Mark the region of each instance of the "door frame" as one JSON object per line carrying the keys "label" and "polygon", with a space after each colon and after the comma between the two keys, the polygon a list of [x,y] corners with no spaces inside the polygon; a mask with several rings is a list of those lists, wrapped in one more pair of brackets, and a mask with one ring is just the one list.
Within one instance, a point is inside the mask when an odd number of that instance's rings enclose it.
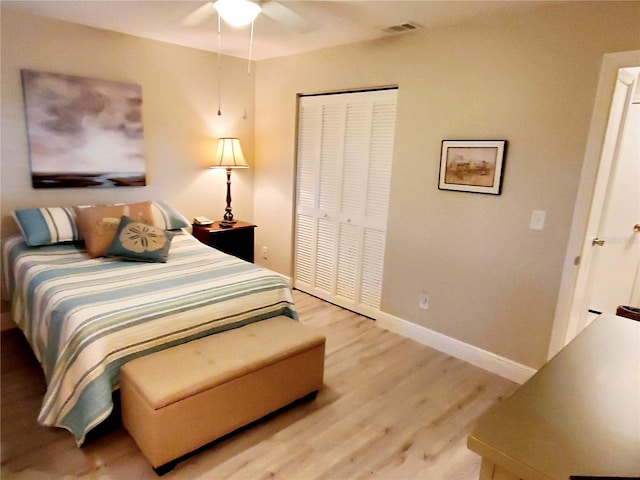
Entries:
{"label": "door frame", "polygon": [[640,50],[605,54],[602,62],[584,158],[565,258],[548,353],[548,358],[552,357],[577,335],[581,325],[572,318],[574,304],[582,293],[577,290],[586,286],[582,278],[588,265],[581,265],[580,258],[588,233],[589,221],[607,129],[614,90],[620,69],[640,66]]}

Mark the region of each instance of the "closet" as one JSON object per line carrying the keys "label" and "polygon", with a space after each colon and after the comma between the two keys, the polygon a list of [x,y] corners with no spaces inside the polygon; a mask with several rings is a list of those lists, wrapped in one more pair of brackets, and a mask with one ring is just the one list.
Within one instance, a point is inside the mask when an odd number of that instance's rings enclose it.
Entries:
{"label": "closet", "polygon": [[299,97],[297,152],[297,171],[295,225],[294,283],[296,288],[362,314],[375,317],[380,307],[396,112],[397,88],[379,90],[321,95],[303,96]]}

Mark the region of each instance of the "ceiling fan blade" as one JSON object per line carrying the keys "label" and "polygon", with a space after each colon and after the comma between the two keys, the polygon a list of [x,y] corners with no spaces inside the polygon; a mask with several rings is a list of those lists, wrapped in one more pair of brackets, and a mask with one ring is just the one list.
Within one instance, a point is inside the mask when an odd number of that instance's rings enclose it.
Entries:
{"label": "ceiling fan blade", "polygon": [[274,0],[268,0],[260,3],[264,14],[273,20],[290,27],[302,33],[307,33],[314,30],[315,26],[293,10],[279,2]]}
{"label": "ceiling fan blade", "polygon": [[208,1],[202,5],[193,10],[192,12],[185,16],[181,22],[181,26],[190,27],[196,26],[204,22],[214,15],[215,11],[213,7],[212,2]]}

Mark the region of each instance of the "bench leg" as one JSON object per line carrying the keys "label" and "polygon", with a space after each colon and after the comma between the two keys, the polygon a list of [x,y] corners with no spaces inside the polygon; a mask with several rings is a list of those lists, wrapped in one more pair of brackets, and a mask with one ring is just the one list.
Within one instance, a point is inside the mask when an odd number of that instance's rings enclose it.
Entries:
{"label": "bench leg", "polygon": [[303,402],[314,400],[317,397],[318,391],[319,390],[316,390],[306,395],[299,400]]}
{"label": "bench leg", "polygon": [[162,476],[171,471],[175,468],[178,462],[177,460],[173,460],[173,461],[168,462],[156,468],[153,468],[154,472],[159,476]]}

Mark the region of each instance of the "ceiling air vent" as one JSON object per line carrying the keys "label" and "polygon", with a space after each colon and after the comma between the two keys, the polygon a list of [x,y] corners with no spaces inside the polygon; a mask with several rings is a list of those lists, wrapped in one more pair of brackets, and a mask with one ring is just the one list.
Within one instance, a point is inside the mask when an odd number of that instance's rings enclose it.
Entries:
{"label": "ceiling air vent", "polygon": [[417,30],[422,28],[422,26],[414,22],[406,22],[403,23],[382,28],[382,31],[392,34],[401,33]]}

